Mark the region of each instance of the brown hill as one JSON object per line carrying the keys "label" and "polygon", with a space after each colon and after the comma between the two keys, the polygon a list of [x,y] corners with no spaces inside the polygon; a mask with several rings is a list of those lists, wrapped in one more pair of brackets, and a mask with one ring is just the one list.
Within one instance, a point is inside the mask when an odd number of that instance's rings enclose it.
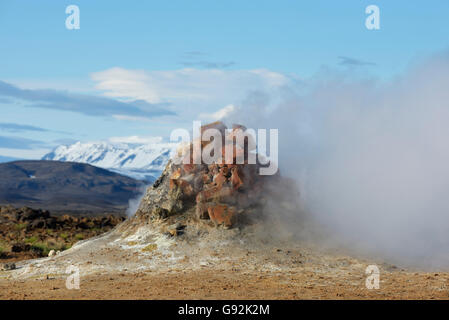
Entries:
{"label": "brown hill", "polygon": [[0,205],[9,204],[18,207],[26,206],[50,210],[55,213],[85,213],[122,212],[128,207],[129,200],[136,197],[142,182],[133,179],[113,172],[86,164],[69,162],[47,161],[18,161],[0,164]]}

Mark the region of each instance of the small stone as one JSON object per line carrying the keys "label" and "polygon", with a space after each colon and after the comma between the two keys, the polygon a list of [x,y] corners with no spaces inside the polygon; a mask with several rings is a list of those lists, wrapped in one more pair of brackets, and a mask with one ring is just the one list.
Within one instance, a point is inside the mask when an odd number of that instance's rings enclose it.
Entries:
{"label": "small stone", "polygon": [[168,217],[169,213],[167,209],[159,207],[155,207],[152,211],[152,216],[159,218],[165,219],[164,218]]}
{"label": "small stone", "polygon": [[182,234],[185,227],[178,222],[178,223],[173,224],[167,227],[167,232],[170,236],[174,237]]}
{"label": "small stone", "polygon": [[15,263],[4,263],[1,268],[2,271],[8,271],[16,269],[16,267]]}

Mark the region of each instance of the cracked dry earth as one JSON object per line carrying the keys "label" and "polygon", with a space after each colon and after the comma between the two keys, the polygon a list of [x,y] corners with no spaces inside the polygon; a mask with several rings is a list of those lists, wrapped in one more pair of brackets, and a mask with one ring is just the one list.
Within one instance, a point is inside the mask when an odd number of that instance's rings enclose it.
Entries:
{"label": "cracked dry earth", "polygon": [[[449,273],[406,270],[378,261],[356,259],[336,250],[326,250],[299,240],[279,240],[264,234],[263,227],[252,226],[241,229],[204,228],[197,225],[188,225],[183,235],[176,237],[170,237],[162,233],[163,224],[154,223],[140,226],[131,232],[123,228],[116,229],[100,237],[80,242],[70,249],[55,257],[19,262],[15,270],[0,271],[0,299],[7,299],[449,299]],[[368,290],[365,285],[366,278],[365,269],[369,264],[377,264],[380,270],[380,290]],[[77,266],[80,271],[80,290],[66,288],[66,268],[71,265]]]}

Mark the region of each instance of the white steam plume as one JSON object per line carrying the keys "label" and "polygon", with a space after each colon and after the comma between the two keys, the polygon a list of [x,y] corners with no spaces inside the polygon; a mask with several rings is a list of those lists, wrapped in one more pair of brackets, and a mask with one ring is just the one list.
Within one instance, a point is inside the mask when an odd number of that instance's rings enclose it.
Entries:
{"label": "white steam plume", "polygon": [[127,217],[131,217],[134,216],[139,207],[142,200],[146,193],[147,189],[150,185],[141,185],[138,190],[138,194],[133,198],[128,201],[128,207],[126,211],[126,213]]}
{"label": "white steam plume", "polygon": [[297,89],[286,91],[281,103],[272,111],[264,103],[266,98],[254,92],[228,120],[238,122],[244,121],[247,126],[253,128],[279,128],[279,158],[281,174],[297,179],[300,185],[301,201],[308,215],[317,220],[341,239],[368,254],[377,253],[393,262],[432,267],[449,267],[449,54],[445,53],[414,66],[403,76],[387,82],[355,79],[344,75],[320,76],[305,84],[300,95]]}

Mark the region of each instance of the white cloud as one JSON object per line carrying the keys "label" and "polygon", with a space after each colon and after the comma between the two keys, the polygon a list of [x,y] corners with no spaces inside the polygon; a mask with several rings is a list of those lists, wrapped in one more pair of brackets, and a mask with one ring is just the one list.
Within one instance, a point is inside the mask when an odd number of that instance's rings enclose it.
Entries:
{"label": "white cloud", "polygon": [[132,98],[142,100],[146,100],[147,102],[154,103],[160,102],[161,99],[155,90],[151,88],[150,84],[152,79],[146,75],[146,73],[142,70],[129,70],[121,68],[112,68],[104,71],[92,73],[91,78],[97,83],[96,88],[104,92],[106,96],[118,98]]}
{"label": "white cloud", "polygon": [[231,114],[236,110],[235,106],[231,104],[232,105],[228,105],[221,109],[213,113],[201,113],[199,116],[200,119],[211,120],[220,120],[225,118]]}
{"label": "white cloud", "polygon": [[[183,119],[190,121],[200,114],[214,114],[223,106],[239,103],[247,96],[248,92],[261,91],[268,93],[273,93],[292,82],[291,77],[265,69],[245,70],[239,70],[199,69],[187,68],[175,70],[161,71],[130,70],[116,67],[91,74],[91,78],[96,84],[96,88],[102,91],[107,96],[127,100],[144,100],[150,103],[171,103],[171,109]],[[122,116],[117,114],[116,119]],[[215,116],[221,116],[218,112]]]}
{"label": "white cloud", "polygon": [[0,148],[0,155],[5,156],[16,158],[25,159],[41,159],[45,154],[49,152],[49,150],[47,149],[40,149],[42,148],[36,149],[18,149]]}

